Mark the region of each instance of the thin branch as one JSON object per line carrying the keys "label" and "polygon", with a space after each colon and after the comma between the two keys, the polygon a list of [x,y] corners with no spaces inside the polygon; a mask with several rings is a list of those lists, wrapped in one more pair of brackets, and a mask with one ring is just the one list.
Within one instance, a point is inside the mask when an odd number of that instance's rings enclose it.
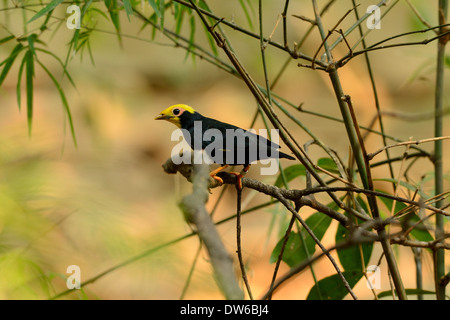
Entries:
{"label": "thin branch", "polygon": [[[317,50],[314,56],[313,55],[312,67],[314,70],[314,64],[322,46],[328,47],[326,42],[331,34],[334,32],[341,23],[352,11],[356,9],[358,5],[353,8],[347,11],[338,21],[335,25],[328,33],[326,37],[324,37],[321,44]],[[315,20],[317,25],[320,26],[320,16],[318,13],[316,16],[316,20]],[[331,58],[331,51],[328,51],[327,55],[330,62]],[[345,40],[345,37],[341,29],[341,33]],[[314,8],[315,8],[316,11],[316,5]]]}
{"label": "thin branch", "polygon": [[287,13],[289,5],[289,0],[285,0],[285,4],[284,9],[281,16],[282,16],[283,20],[283,36],[284,44],[285,48],[288,48],[287,33]]}
{"label": "thin branch", "polygon": [[357,51],[353,51],[351,55],[348,54],[336,62],[336,65],[338,68],[343,66],[351,60],[356,57],[367,52],[392,48],[409,46],[422,45],[426,45],[434,41],[441,39],[447,39],[450,34],[450,29],[431,38],[420,41],[415,41],[398,43],[390,45],[381,45],[384,43],[392,40],[397,38],[415,34],[424,33],[436,29],[445,27],[450,26],[450,24],[444,24],[437,26],[417,31],[406,32],[398,35],[387,38],[381,41],[370,46],[365,49]]}
{"label": "thin branch", "polygon": [[[279,268],[280,265],[284,254],[285,249],[291,233],[295,220],[295,216],[292,215],[290,222],[284,236],[282,245],[280,251],[279,255],[278,255],[273,274],[272,279],[270,286],[270,290],[272,290],[276,281],[277,276]],[[266,299],[271,300],[273,294],[269,294]],[[296,208],[296,211],[299,211],[299,208]]]}
{"label": "thin branch", "polygon": [[237,202],[236,225],[236,237],[237,241],[236,250],[238,257],[239,264],[243,281],[244,281],[245,286],[250,299],[253,300],[253,295],[247,277],[245,265],[243,260],[241,242],[241,207],[242,193],[242,189],[240,189],[236,184],[237,196]]}
{"label": "thin branch", "polygon": [[[392,237],[390,240],[392,244],[399,244],[405,246],[420,248],[426,248],[435,250],[440,249],[450,250],[450,243],[441,242],[442,240],[443,239],[439,239],[431,241],[425,242],[427,241],[417,241],[408,239],[404,237]],[[447,237],[449,237],[448,234]]]}
{"label": "thin branch", "polygon": [[[287,199],[282,196],[278,189],[278,193],[276,190],[276,198],[293,214],[316,243],[325,255],[329,259],[343,283],[345,287],[352,297],[353,299],[357,300],[357,298],[341,271],[338,265],[327,249],[322,245],[321,241],[317,238],[312,230],[298,213],[298,211],[294,209]],[[297,205],[297,209],[301,207],[301,205]]]}
{"label": "thin branch", "polygon": [[450,136],[445,136],[441,137],[431,138],[412,141],[407,141],[387,146],[384,147],[372,153],[368,154],[368,159],[370,160],[380,153],[388,149],[401,146],[410,145],[418,145],[424,143],[433,142],[437,141],[450,139]]}
{"label": "thin branch", "polygon": [[[222,20],[221,23],[231,28],[255,39],[259,40],[260,36],[257,34],[238,26],[234,23],[218,17],[211,13],[195,5],[190,1],[190,3],[183,0],[172,0],[197,11],[199,15],[205,15],[215,20]],[[284,47],[284,45],[269,39],[264,38],[263,40],[267,43],[272,46],[288,53],[292,58],[297,59],[303,59],[307,61],[312,61],[311,57],[307,55],[297,51],[291,50],[288,48]],[[316,61],[315,63],[321,66],[325,65],[320,61]]]}

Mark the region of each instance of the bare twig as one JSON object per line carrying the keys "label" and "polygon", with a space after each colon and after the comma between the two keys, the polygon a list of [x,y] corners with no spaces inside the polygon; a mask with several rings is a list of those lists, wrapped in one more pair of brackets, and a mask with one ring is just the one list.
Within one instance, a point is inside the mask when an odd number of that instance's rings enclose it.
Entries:
{"label": "bare twig", "polygon": [[236,184],[237,196],[237,202],[236,225],[236,238],[237,242],[236,249],[237,254],[240,268],[242,277],[248,294],[250,299],[253,300],[253,296],[248,280],[245,265],[242,254],[241,239],[241,206],[242,194],[242,190]]}
{"label": "bare twig", "polygon": [[441,136],[443,137],[439,137],[424,139],[412,141],[407,141],[387,146],[384,147],[372,153],[368,154],[368,159],[370,160],[374,158],[375,156],[384,151],[391,148],[396,147],[408,145],[418,145],[424,143],[433,142],[437,141],[450,139],[450,136]]}

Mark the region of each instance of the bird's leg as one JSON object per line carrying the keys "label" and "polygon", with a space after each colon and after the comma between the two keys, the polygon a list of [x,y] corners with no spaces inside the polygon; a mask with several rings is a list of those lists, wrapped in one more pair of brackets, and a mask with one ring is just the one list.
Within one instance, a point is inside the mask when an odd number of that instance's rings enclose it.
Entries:
{"label": "bird's leg", "polygon": [[245,165],[243,171],[242,169],[241,173],[234,172],[230,172],[230,174],[232,174],[236,176],[237,182],[236,180],[236,185],[239,190],[242,190],[242,180],[243,176],[247,173],[251,166],[252,165],[249,164]]}
{"label": "bird's leg", "polygon": [[221,171],[225,169],[230,165],[226,164],[210,172],[210,177],[214,179],[222,184],[223,184],[223,179],[215,175],[217,174]]}

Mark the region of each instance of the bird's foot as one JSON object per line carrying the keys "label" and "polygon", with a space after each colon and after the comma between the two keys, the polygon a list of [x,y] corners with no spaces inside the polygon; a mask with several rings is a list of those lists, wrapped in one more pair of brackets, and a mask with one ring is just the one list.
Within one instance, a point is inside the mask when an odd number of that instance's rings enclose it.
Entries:
{"label": "bird's foot", "polygon": [[223,179],[215,175],[215,172],[214,174],[212,173],[211,172],[210,177],[217,181],[221,184],[223,184]]}
{"label": "bird's foot", "polygon": [[241,173],[234,172],[230,172],[228,173],[236,176],[236,188],[237,186],[238,190],[242,190],[243,186],[242,187],[242,182],[243,174]]}

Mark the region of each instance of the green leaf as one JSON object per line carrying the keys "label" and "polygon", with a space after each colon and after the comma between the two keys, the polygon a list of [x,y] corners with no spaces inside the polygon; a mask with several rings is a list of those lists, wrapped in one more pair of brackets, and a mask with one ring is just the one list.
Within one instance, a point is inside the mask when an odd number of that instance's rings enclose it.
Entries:
{"label": "green leaf", "polygon": [[59,83],[53,75],[44,64],[42,64],[38,59],[37,61],[39,64],[45,71],[51,79],[52,80],[60,95],[65,111],[67,115],[70,128],[73,141],[75,146],[77,146],[77,142],[74,128],[73,123],[72,117],[68,103],[63,90],[62,89]]}
{"label": "green leaf", "polygon": [[[305,176],[306,174],[306,170],[304,166],[300,164],[296,164],[288,167],[284,169],[284,174],[286,178],[286,181],[289,182],[293,180],[295,178],[299,176]],[[275,186],[280,187],[284,185],[283,180],[281,174],[277,177],[276,183],[275,181]]]}
{"label": "green leaf", "polygon": [[164,20],[165,14],[164,16],[165,8],[164,0],[159,0],[159,4],[160,16],[160,26],[162,31],[164,28]]}
{"label": "green leaf", "polygon": [[47,25],[52,15],[53,11],[51,11],[47,13],[44,23],[40,26],[39,30],[42,32],[48,29]]}
{"label": "green leaf", "polygon": [[161,18],[161,13],[159,9],[159,5],[154,1],[156,0],[148,0],[148,1],[150,5],[153,9],[158,17],[159,18]]}
{"label": "green leaf", "polygon": [[49,4],[34,15],[28,22],[29,23],[37,19],[46,14],[52,10],[57,6],[63,2],[63,0],[52,0]]}
{"label": "green leaf", "polygon": [[[307,297],[307,300],[342,300],[349,292],[345,287],[341,278],[339,274],[334,274],[319,281],[312,287]],[[343,271],[342,273],[350,287],[353,288],[363,276],[363,273],[359,270]]]}
{"label": "green leaf", "polygon": [[[373,243],[368,243],[364,244],[356,244],[350,247],[337,249],[337,253],[341,264],[344,270],[355,270],[364,271],[362,261],[364,261],[364,266],[367,267],[369,261],[373,250]],[[339,223],[336,233],[335,238],[336,244],[347,240],[351,232],[346,228]],[[367,206],[361,197],[357,197],[357,200],[363,209],[368,212]],[[362,223],[361,219],[357,223]],[[363,254],[363,259],[361,253],[361,249]]]}
{"label": "green leaf", "polygon": [[120,42],[121,42],[121,38],[120,31],[121,30],[120,25],[119,13],[119,9],[117,5],[117,0],[104,0],[104,2],[108,11],[110,15],[111,20],[116,30],[116,33]]}
{"label": "green leaf", "polygon": [[[282,260],[291,267],[294,267],[314,254],[316,243],[305,229],[301,227],[301,234],[292,231],[290,234],[284,250]],[[310,228],[320,241],[323,237],[330,224],[332,219],[323,213],[317,212],[306,219],[306,223]],[[276,262],[281,251],[284,241],[284,235],[276,245],[271,255],[270,260],[271,263]]]}
{"label": "green leaf", "polygon": [[250,29],[253,29],[253,24],[252,19],[248,10],[245,4],[242,0],[239,0],[240,3],[246,17],[248,23],[250,27]]}
{"label": "green leaf", "polygon": [[320,158],[318,161],[317,165],[322,168],[330,172],[337,173],[339,173],[339,171],[335,162],[330,158]]}
{"label": "green leaf", "polygon": [[193,54],[193,53],[195,49],[195,17],[193,14],[190,18],[190,34],[188,46],[188,50],[186,50],[186,54],[185,58],[186,60],[191,52],[192,54],[193,61],[195,64],[195,54]]}
{"label": "green leaf", "polygon": [[31,135],[32,122],[33,112],[33,91],[34,63],[34,58],[33,54],[31,50],[28,50],[25,57],[26,61],[25,63],[26,73],[26,85],[27,107],[27,113],[28,127],[29,135]]}
{"label": "green leaf", "polygon": [[24,47],[23,45],[19,43],[15,47],[12,51],[9,57],[5,59],[1,64],[0,62],[0,66],[4,64],[4,66],[1,74],[0,75],[0,86],[2,85],[6,77],[14,62],[16,58],[20,52]]}
{"label": "green leaf", "polygon": [[25,64],[26,60],[26,56],[24,56],[21,63],[18,74],[18,78],[16,88],[16,92],[17,100],[19,111],[21,110],[21,82],[23,71]]}
{"label": "green leaf", "polygon": [[38,38],[37,34],[34,33],[32,34],[31,35],[27,37],[28,45],[29,43],[29,48],[33,54],[34,55],[36,55],[34,44],[34,43],[37,39]]}
{"label": "green leaf", "polygon": [[65,65],[59,57],[52,52],[44,49],[38,48],[35,49],[38,51],[43,52],[51,56],[57,60],[63,69],[64,74],[66,75],[73,86],[75,89],[76,87],[75,82],[74,82],[67,69]]}
{"label": "green leaf", "polygon": [[[216,57],[218,56],[218,52],[215,40],[214,39],[208,29],[204,25],[204,29],[206,33],[206,36],[210,46],[213,53]],[[206,11],[210,12],[210,10],[208,6],[204,0],[200,0],[198,3],[199,8],[200,8]],[[212,18],[208,17],[206,18],[210,21],[210,25],[213,25],[215,22]]]}
{"label": "green leaf", "polygon": [[[392,208],[394,200],[392,199],[381,196],[379,198],[385,205],[388,208],[389,212],[392,212]],[[407,207],[404,203],[397,201],[396,202],[395,207],[394,214],[401,211],[402,210]],[[383,190],[378,190],[376,191],[385,193],[384,192]]]}
{"label": "green leaf", "polygon": [[[307,257],[303,248],[302,247],[302,240],[299,234],[291,231],[284,250],[282,259],[288,266],[293,267],[298,264],[302,261],[306,259]],[[270,263],[275,263],[278,259],[281,252],[282,246],[284,242],[284,237],[279,240],[279,241],[273,250],[270,259]]]}
{"label": "green leaf", "polygon": [[123,4],[126,12],[127,14],[128,20],[131,21],[130,19],[130,15],[133,15],[133,10],[132,6],[130,2],[130,0],[123,0]]}
{"label": "green leaf", "polygon": [[15,39],[15,36],[13,35],[9,36],[6,37],[1,39],[0,40],[0,44],[6,43],[7,42],[13,39]]}
{"label": "green leaf", "polygon": [[[435,295],[435,292],[421,289],[405,289],[407,295],[416,295],[423,294],[421,295],[431,294]],[[389,291],[385,291],[381,292],[378,294],[377,295],[378,298],[383,298],[392,296],[392,290],[387,290]]]}
{"label": "green leaf", "polygon": [[175,19],[176,23],[175,32],[176,34],[180,34],[182,24],[184,15],[185,11],[186,12],[185,8],[177,3],[174,3],[175,13]]}

